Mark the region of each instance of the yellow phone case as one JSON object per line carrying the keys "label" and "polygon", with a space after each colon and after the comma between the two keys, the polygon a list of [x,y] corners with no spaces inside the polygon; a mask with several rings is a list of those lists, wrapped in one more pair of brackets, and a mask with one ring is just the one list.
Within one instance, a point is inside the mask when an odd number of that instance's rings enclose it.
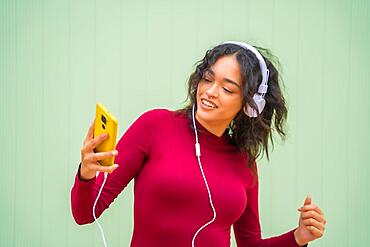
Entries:
{"label": "yellow phone case", "polygon": [[[104,133],[108,133],[109,137],[103,142],[97,146],[94,150],[94,152],[105,152],[109,151],[114,150],[116,146],[116,142],[118,127],[118,120],[114,117],[112,113],[109,112],[103,104],[97,102],[96,107],[96,113],[94,127],[94,138]],[[110,166],[114,164],[114,155],[105,159],[97,161],[102,165],[106,166]]]}

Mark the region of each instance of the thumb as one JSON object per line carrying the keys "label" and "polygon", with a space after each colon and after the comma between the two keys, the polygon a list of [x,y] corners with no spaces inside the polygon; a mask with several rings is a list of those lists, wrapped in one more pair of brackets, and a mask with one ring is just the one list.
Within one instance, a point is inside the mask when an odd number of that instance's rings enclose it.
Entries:
{"label": "thumb", "polygon": [[308,194],[304,202],[304,205],[310,205],[312,201],[311,195],[309,194]]}
{"label": "thumb", "polygon": [[115,164],[110,167],[112,167],[111,172],[112,172],[117,168],[120,166],[117,164]]}
{"label": "thumb", "polygon": [[105,167],[101,167],[101,169],[104,169],[104,172],[112,173],[116,168],[118,168],[119,165],[117,164],[116,164],[109,166]]}

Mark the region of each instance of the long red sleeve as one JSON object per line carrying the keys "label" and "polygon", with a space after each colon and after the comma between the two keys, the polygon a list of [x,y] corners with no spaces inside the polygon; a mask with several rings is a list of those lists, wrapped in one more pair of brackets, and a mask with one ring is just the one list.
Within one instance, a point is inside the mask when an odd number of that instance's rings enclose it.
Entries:
{"label": "long red sleeve", "polygon": [[[96,206],[95,212],[97,217],[106,209],[139,171],[144,163],[144,161],[149,155],[154,134],[155,134],[154,126],[157,121],[155,111],[143,114],[125,133],[117,144],[116,148],[119,153],[115,159],[115,163],[119,164],[119,167],[113,173],[108,176],[106,183]],[[71,192],[71,201],[72,211],[75,221],[79,224],[84,224],[94,222],[92,211],[93,204],[95,200],[104,178],[102,173],[97,177],[86,182],[79,179],[79,169],[75,177],[75,182]]]}
{"label": "long red sleeve", "polygon": [[[190,126],[191,122],[185,115],[162,109],[148,111],[141,115],[128,129],[117,144],[118,155],[115,162],[120,165],[108,178],[96,208],[96,214],[100,215],[114,200],[133,178],[135,182],[134,187],[134,228],[131,245],[135,247],[156,246],[167,247],[165,246],[190,247],[193,236],[200,227],[212,219],[213,213],[210,205],[206,188],[198,164],[194,148],[195,138],[194,133]],[[229,135],[225,132],[223,136],[219,137],[209,132],[197,121],[199,140],[201,147],[201,161],[208,183],[217,214],[216,221],[204,228],[198,235],[195,241],[195,246],[202,246],[223,247],[230,246],[230,229],[233,224],[238,246],[243,246],[297,247],[292,230],[280,236],[262,240],[258,211],[258,183],[252,184],[252,174],[246,166],[247,158],[238,151],[237,147],[231,144]],[[71,203],[73,216],[78,224],[85,224],[93,221],[92,212],[92,206],[103,180],[103,175],[86,182],[80,181],[77,173],[71,193]]]}

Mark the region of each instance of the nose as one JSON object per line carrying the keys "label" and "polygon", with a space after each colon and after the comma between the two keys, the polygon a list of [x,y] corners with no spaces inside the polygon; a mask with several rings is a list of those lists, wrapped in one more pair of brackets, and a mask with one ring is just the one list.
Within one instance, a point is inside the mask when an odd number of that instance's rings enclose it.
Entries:
{"label": "nose", "polygon": [[214,98],[218,97],[218,87],[216,83],[212,83],[214,84],[210,85],[206,91],[206,95],[210,98]]}

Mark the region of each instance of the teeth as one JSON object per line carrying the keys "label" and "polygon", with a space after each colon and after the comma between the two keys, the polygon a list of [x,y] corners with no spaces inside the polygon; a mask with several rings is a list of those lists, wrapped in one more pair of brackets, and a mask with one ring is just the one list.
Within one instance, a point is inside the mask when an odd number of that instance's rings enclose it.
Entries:
{"label": "teeth", "polygon": [[217,108],[215,105],[203,99],[202,102],[204,104],[208,106],[213,108]]}

